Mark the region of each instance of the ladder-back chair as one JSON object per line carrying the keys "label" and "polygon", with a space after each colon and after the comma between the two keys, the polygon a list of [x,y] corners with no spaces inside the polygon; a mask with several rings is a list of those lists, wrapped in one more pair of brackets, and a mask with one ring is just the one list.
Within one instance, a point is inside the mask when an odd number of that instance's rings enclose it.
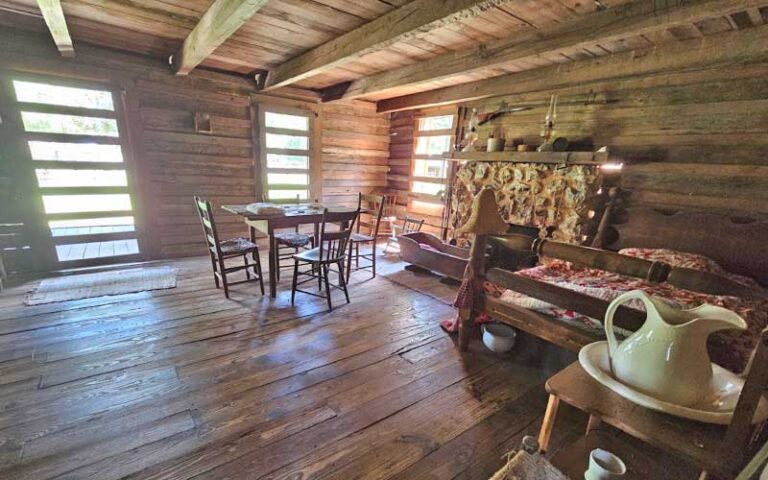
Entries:
{"label": "ladder-back chair", "polygon": [[[318,297],[327,299],[329,310],[333,309],[331,296],[332,288],[338,289],[344,292],[348,304],[350,302],[344,270],[344,264],[350,237],[353,231],[353,226],[359,215],[359,210],[355,210],[343,212],[330,212],[326,209],[323,215],[320,237],[317,247],[294,255],[294,268],[291,297],[291,303],[294,304],[296,292],[300,292]],[[320,294],[299,289],[298,286],[318,280]],[[329,277],[330,271],[338,274],[338,284],[330,284]],[[339,223],[339,231],[328,231],[327,227],[332,223]],[[300,271],[300,266],[310,266],[308,270]],[[299,276],[310,277],[300,282]],[[324,286],[326,295],[321,294]],[[334,264],[338,270],[331,270]]]}
{"label": "ladder-back chair", "polygon": [[386,254],[391,246],[396,246],[399,252],[399,243],[397,237],[404,234],[409,233],[419,232],[422,228],[425,221],[424,219],[419,219],[406,215],[403,219],[402,225],[393,225],[394,231],[393,236],[388,238],[387,243],[383,251]]}
{"label": "ladder-back chair", "polygon": [[[293,255],[298,253],[303,250],[308,250],[315,247],[315,239],[313,234],[300,232],[300,226],[298,225],[286,231],[274,232],[275,243],[277,247],[274,252],[270,250],[269,254],[273,256],[276,267],[275,277],[279,280],[281,269],[290,268]],[[258,221],[251,222],[246,221],[251,230],[251,236],[253,237]],[[268,198],[262,195],[261,202],[268,202]],[[300,202],[297,194],[297,204]]]}
{"label": "ladder-back chair", "polygon": [[[347,260],[347,281],[353,271],[371,269],[374,278],[376,275],[376,257],[377,241],[379,236],[379,232],[386,201],[386,197],[382,195],[363,194],[359,192],[358,197],[358,209],[360,213],[356,223],[355,230],[351,235],[349,245],[349,254]],[[360,254],[360,246],[371,244],[371,252]],[[360,260],[361,258],[369,263],[360,267]],[[361,233],[361,227],[368,232],[366,233]],[[354,258],[354,269],[352,263]]]}
{"label": "ladder-back chair", "polygon": [[[225,297],[229,299],[229,286],[258,280],[262,296],[264,292],[264,288],[258,248],[256,244],[248,239],[243,237],[220,241],[214,218],[212,206],[210,202],[195,196],[194,200],[202,225],[214,274],[214,282],[217,289],[223,286]],[[244,270],[247,279],[234,282],[229,281],[228,274]],[[243,256],[243,265],[226,266],[224,261],[235,257]],[[254,263],[249,261],[249,254]]]}

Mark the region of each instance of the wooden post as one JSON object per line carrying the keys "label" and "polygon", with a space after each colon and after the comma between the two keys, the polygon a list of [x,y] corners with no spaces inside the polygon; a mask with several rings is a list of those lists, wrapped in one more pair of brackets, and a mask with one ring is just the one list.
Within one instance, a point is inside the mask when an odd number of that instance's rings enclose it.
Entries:
{"label": "wooden post", "polygon": [[[485,254],[488,236],[504,233],[509,228],[499,214],[494,192],[489,187],[485,187],[474,197],[470,218],[462,228],[460,232],[474,234],[475,238],[470,251],[470,259],[467,273],[471,274],[472,288],[472,296],[478,297],[477,289],[485,273]],[[473,310],[468,308],[460,310],[459,329],[459,346],[462,351],[467,351],[475,315]]]}
{"label": "wooden post", "polygon": [[[487,242],[487,235],[477,235],[470,249],[470,261],[469,270],[472,274],[473,290],[472,294],[476,298],[478,296],[475,291],[485,273],[485,253]],[[460,309],[459,336],[459,346],[462,351],[467,351],[472,334],[474,322],[476,315],[474,309],[463,309]]]}

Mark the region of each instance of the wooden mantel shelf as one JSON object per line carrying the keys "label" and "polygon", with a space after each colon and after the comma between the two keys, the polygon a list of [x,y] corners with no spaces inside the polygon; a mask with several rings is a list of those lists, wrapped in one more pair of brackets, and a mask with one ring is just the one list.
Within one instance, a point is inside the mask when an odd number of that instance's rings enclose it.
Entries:
{"label": "wooden mantel shelf", "polygon": [[526,163],[577,164],[584,164],[588,165],[597,164],[603,164],[608,162],[608,152],[520,152],[514,151],[488,152],[477,151],[473,152],[453,152],[447,155],[451,160],[458,161],[478,161],[501,162]]}

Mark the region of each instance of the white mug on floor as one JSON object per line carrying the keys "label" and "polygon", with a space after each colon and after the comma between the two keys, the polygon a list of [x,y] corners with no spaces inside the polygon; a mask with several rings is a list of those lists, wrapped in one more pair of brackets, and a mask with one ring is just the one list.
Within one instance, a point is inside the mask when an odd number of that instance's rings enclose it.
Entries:
{"label": "white mug on floor", "polygon": [[624,463],[620,458],[608,451],[600,449],[595,449],[590,453],[588,470],[586,471],[584,476],[585,480],[614,480],[623,476],[626,472],[626,467]]}

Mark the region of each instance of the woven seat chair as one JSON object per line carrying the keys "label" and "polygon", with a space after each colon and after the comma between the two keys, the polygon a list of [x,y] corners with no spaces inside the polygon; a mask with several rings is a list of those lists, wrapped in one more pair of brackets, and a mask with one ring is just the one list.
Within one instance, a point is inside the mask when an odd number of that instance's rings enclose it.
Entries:
{"label": "woven seat chair", "polygon": [[[319,246],[293,255],[294,263],[294,268],[291,297],[291,303],[294,304],[297,292],[327,299],[329,311],[333,309],[331,296],[332,288],[343,290],[347,303],[350,302],[344,268],[347,250],[353,226],[359,214],[359,210],[344,212],[330,212],[326,209],[323,215],[319,242]],[[300,286],[314,281],[318,281],[320,293],[299,289]],[[331,284],[328,277],[331,272],[338,274],[338,284]],[[329,223],[336,223],[340,225],[339,231],[326,231]],[[310,266],[308,270],[299,270],[303,266]],[[300,281],[299,277],[310,277]],[[332,270],[332,266],[336,266],[337,270]],[[325,286],[325,295],[321,294]]]}
{"label": "woven seat chair", "polygon": [[[225,297],[229,299],[229,286],[258,280],[262,296],[264,294],[264,287],[258,247],[255,243],[246,238],[237,238],[221,241],[219,239],[211,203],[196,196],[194,200],[201,222],[206,240],[214,274],[214,282],[217,289],[223,287]],[[247,279],[234,282],[229,281],[228,274],[244,270]],[[243,257],[243,265],[226,266],[224,261],[236,257]]]}
{"label": "woven seat chair", "polygon": [[[347,281],[353,271],[371,269],[373,278],[376,276],[376,257],[377,243],[379,236],[379,232],[386,201],[386,197],[382,195],[375,195],[358,193],[358,209],[360,213],[356,222],[355,231],[351,234],[349,246],[349,254],[347,260]],[[360,254],[360,246],[371,244],[371,252]],[[361,258],[369,263],[360,266],[360,260]],[[365,233],[361,232],[361,227],[367,232]],[[363,217],[364,214],[367,218]]]}

